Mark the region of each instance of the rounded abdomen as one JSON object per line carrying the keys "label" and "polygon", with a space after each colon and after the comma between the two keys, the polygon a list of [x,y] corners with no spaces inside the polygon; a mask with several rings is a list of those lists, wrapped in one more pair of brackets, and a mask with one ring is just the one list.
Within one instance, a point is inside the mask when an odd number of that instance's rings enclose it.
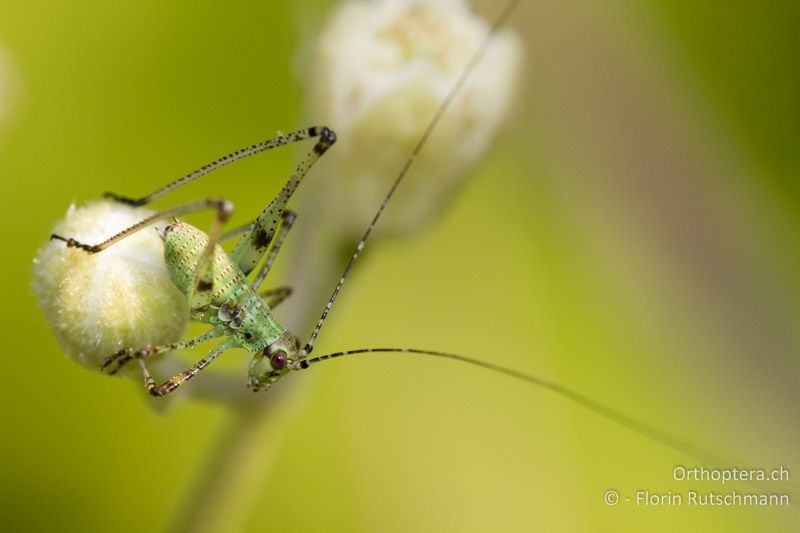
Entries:
{"label": "rounded abdomen", "polygon": [[[187,296],[190,294],[198,263],[208,241],[208,236],[202,231],[184,222],[178,221],[168,226],[165,231],[164,240],[164,255],[168,273],[174,285]],[[239,268],[231,262],[229,256],[218,244],[214,252],[213,286],[212,305],[219,305],[241,292],[243,286],[247,285],[246,278]]]}

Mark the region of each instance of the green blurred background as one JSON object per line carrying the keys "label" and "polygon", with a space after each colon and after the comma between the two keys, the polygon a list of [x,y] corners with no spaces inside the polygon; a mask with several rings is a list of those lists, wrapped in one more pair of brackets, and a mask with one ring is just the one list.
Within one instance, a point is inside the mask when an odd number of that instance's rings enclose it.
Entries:
{"label": "green blurred background", "polygon": [[[406,345],[445,349],[487,359],[558,381],[680,436],[691,438],[754,466],[800,468],[798,407],[800,286],[797,239],[800,222],[797,2],[701,2],[666,0],[607,2],[524,1],[512,24],[526,43],[526,65],[511,123],[449,210],[414,239],[381,243],[357,269],[317,349],[321,352],[357,346]],[[153,411],[136,384],[86,371],[62,355],[29,290],[33,255],[71,202],[85,202],[105,190],[142,194],[223,153],[314,121],[305,112],[301,53],[332,3],[319,0],[290,3],[234,2],[218,7],[191,2],[24,2],[0,6],[0,42],[14,62],[17,89],[10,116],[0,128],[5,332],[0,524],[5,531],[164,531],[198,480],[210,450],[226,428],[227,409],[201,401],[178,402],[165,415]],[[234,517],[249,531],[616,531],[625,530],[782,531],[797,526],[798,507],[722,509],[607,507],[604,491],[755,490],[743,484],[676,483],[671,469],[698,463],[547,392],[472,368],[432,360],[379,358],[334,363],[291,378],[297,383],[279,406],[287,412],[261,440],[272,466],[252,491],[253,508]],[[289,149],[246,161],[175,196],[176,200],[222,194],[236,202],[238,222],[259,210],[277,190],[300,153]],[[501,7],[486,1],[477,8],[492,17]],[[285,261],[273,279],[292,280]],[[313,194],[313,178],[298,195]]]}

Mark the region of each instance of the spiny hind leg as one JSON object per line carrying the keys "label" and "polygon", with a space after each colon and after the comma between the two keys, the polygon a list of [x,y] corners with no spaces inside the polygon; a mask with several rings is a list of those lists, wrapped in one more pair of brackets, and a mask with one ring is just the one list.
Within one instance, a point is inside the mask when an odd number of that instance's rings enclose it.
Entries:
{"label": "spiny hind leg", "polygon": [[320,132],[329,131],[327,127],[312,127],[285,134],[280,135],[241,149],[226,155],[189,173],[146,196],[138,198],[132,198],[109,192],[104,193],[103,196],[118,202],[133,206],[143,206],[193,181],[222,167],[255,154],[303,140],[319,136]]}
{"label": "spiny hind leg", "polygon": [[[232,254],[233,261],[247,275],[255,268],[271,242],[284,212],[286,203],[314,163],[330,148],[336,140],[335,132],[324,126],[316,126],[273,138],[225,156],[186,175],[158,190],[146,196],[136,199],[110,193],[103,195],[119,202],[134,206],[142,206],[194,180],[219,168],[238,160],[272,148],[315,137],[319,138],[313,148],[299,164],[290,178],[278,194],[251,225],[243,226],[216,238],[235,236],[241,232],[245,233],[237,243]],[[96,249],[98,245],[85,245],[74,240],[54,235],[50,238],[58,238],[65,241],[67,245],[81,248],[90,253],[97,252],[114,242],[101,243],[102,248]]]}
{"label": "spiny hind leg", "polygon": [[190,368],[179,374],[158,385],[150,374],[143,359],[138,359],[144,378],[144,384],[149,393],[153,396],[163,396],[172,392],[195,376],[218,357],[225,351],[233,346],[234,342],[229,339],[218,346],[214,349],[205,357]]}
{"label": "spiny hind leg", "polygon": [[[277,256],[285,239],[288,232],[293,225],[297,217],[296,213],[287,209],[282,214],[282,222],[272,243],[272,247],[265,262],[251,286],[256,289],[262,284]],[[252,221],[223,233],[218,242],[221,243],[246,232],[252,227],[255,221]]]}
{"label": "spiny hind leg", "polygon": [[111,375],[118,373],[117,372],[132,359],[146,359],[164,353],[175,350],[188,348],[208,341],[221,335],[215,328],[198,337],[183,341],[163,345],[149,346],[139,349],[125,348],[105,358],[99,369]]}
{"label": "spiny hind leg", "polygon": [[253,289],[258,289],[264,281],[272,266],[280,250],[285,239],[293,225],[297,217],[296,213],[287,209],[282,215],[282,223],[276,235],[268,256],[252,284]]}
{"label": "spiny hind leg", "polygon": [[219,212],[222,208],[232,209],[230,202],[223,199],[210,198],[203,200],[184,204],[158,212],[123,230],[103,241],[95,244],[84,243],[71,238],[51,233],[50,239],[60,240],[66,243],[67,247],[72,247],[80,249],[90,254],[97,253],[150,226],[155,222],[191,213],[213,208]]}
{"label": "spiny hind leg", "polygon": [[336,139],[334,132],[326,127],[315,127],[303,131],[304,138],[313,137],[318,137],[318,141],[298,165],[290,178],[276,196],[258,217],[237,243],[231,255],[232,261],[247,275],[253,270],[263,256],[274,237],[287,203],[309,170],[334,143]]}
{"label": "spiny hind leg", "polygon": [[[279,193],[253,223],[234,230],[223,237],[233,236],[242,231],[244,235],[237,244],[233,252],[233,260],[243,271],[245,275],[249,274],[261,258],[275,233],[279,220],[287,220],[283,215],[286,203],[310,168],[335,141],[336,137],[333,131],[323,126],[316,126],[273,138],[229,154],[184,176],[149,195],[136,199],[105,192],[105,196],[127,205],[142,206],[202,176],[230,163],[269,149],[310,138],[320,137],[311,151],[298,165],[295,171]],[[208,200],[201,208],[216,207],[218,214],[209,236],[209,244],[199,262],[191,297],[192,309],[205,309],[210,301],[213,285],[213,258],[214,246],[222,236],[221,229],[232,208],[229,202]],[[58,239],[66,242],[68,247],[77,247],[89,253],[96,253],[158,220],[175,216],[200,209],[188,209],[174,208],[152,216],[99,244],[91,245],[58,235],[51,235],[51,239]]]}
{"label": "spiny hind leg", "polygon": [[262,298],[264,298],[269,308],[273,309],[276,307],[291,295],[293,291],[292,287],[282,286],[274,289],[266,290],[259,293]]}

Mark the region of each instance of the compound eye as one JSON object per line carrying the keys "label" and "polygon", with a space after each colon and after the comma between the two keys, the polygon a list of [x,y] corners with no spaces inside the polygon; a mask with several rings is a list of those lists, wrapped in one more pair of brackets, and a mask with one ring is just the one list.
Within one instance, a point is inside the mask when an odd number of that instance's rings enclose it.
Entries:
{"label": "compound eye", "polygon": [[284,369],[287,363],[287,355],[282,349],[273,354],[270,360],[271,365],[274,370],[280,370]]}

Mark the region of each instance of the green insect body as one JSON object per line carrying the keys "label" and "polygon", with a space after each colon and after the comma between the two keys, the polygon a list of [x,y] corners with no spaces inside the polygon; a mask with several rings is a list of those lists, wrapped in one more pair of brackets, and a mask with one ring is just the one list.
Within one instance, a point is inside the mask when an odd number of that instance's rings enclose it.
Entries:
{"label": "green insect body", "polygon": [[[235,347],[257,353],[250,367],[250,385],[255,388],[266,386],[280,377],[287,364],[298,359],[299,343],[276,319],[267,303],[250,285],[245,274],[219,245],[215,245],[213,256],[211,299],[207,308],[191,309],[192,320],[214,325],[221,336],[228,336]],[[193,290],[197,269],[209,239],[203,231],[183,221],[177,221],[165,228],[163,236],[165,261],[168,273],[174,285],[188,297]]]}

